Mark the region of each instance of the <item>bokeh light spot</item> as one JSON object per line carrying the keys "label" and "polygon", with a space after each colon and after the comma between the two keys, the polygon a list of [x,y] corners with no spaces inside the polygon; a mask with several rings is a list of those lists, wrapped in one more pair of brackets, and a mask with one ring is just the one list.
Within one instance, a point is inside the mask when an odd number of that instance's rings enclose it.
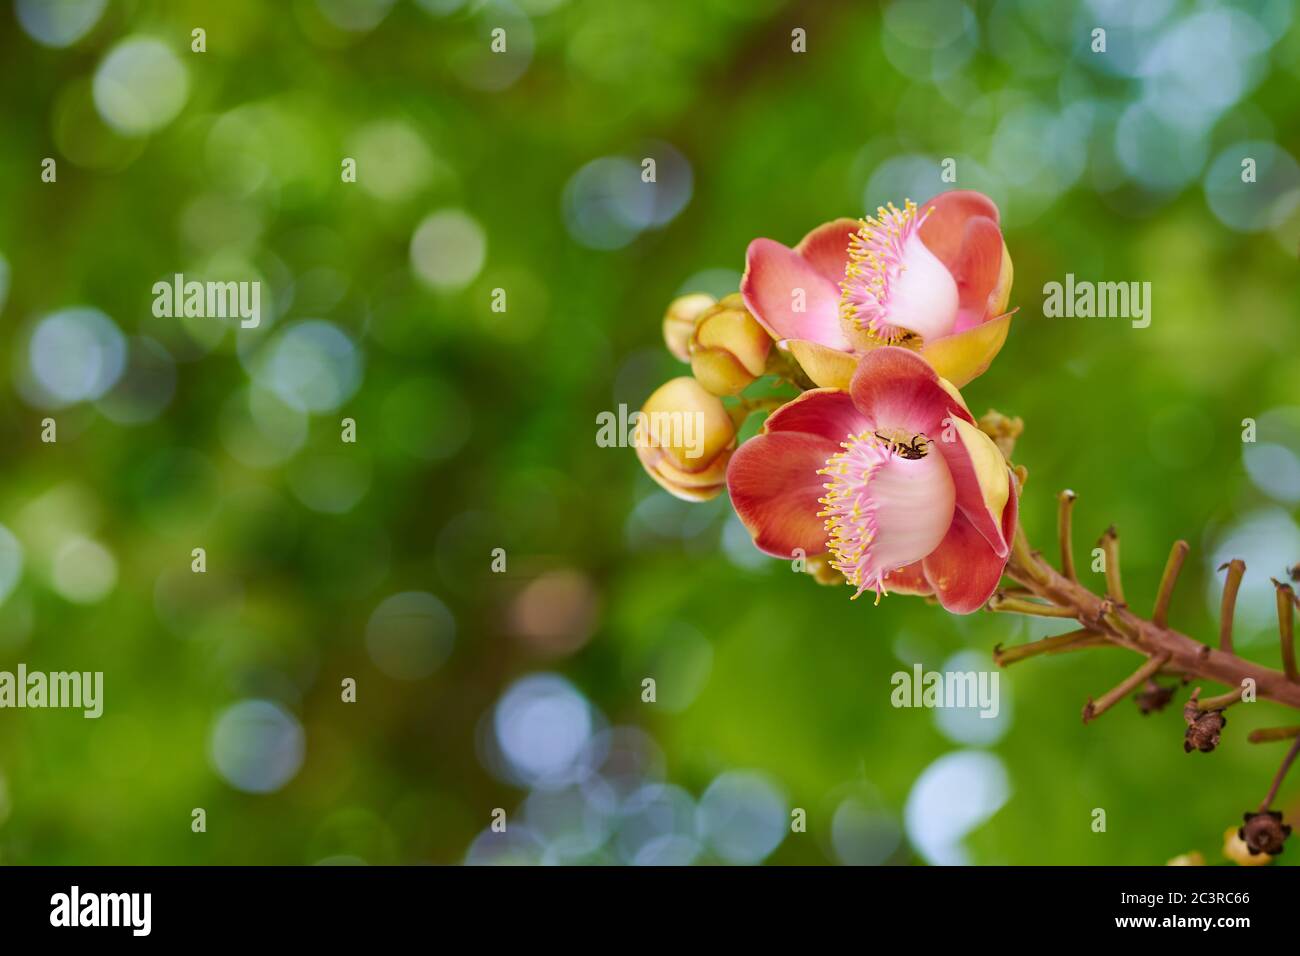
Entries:
{"label": "bokeh light spot", "polygon": [[422,221],[413,234],[410,246],[410,255],[412,267],[418,277],[437,290],[447,292],[458,291],[470,283],[482,269],[486,256],[486,238],[481,227],[472,217],[460,210],[448,209],[431,214]]}
{"label": "bokeh light spot", "polygon": [[30,36],[45,46],[61,48],[74,44],[88,33],[100,19],[107,4],[107,0],[16,0],[15,13],[19,23]]}
{"label": "bokeh light spot", "polygon": [[424,592],[403,592],[385,599],[372,614],[367,626],[365,639],[368,652],[376,667],[389,677],[401,680],[416,680],[429,676],[444,662],[451,652],[455,633],[454,618],[444,604],[431,594]]}
{"label": "bokeh light spot", "polygon": [[908,797],[905,810],[905,826],[912,843],[925,860],[937,865],[964,865],[970,861],[962,842],[969,833],[981,825],[1005,804],[1010,795],[1010,786],[1003,763],[994,754],[971,750],[946,754],[929,765],[915,782]]}
{"label": "bokeh light spot", "polygon": [[51,583],[58,593],[69,600],[81,604],[95,603],[105,598],[117,583],[117,563],[112,554],[99,542],[83,537],[74,537],[65,542],[54,554],[51,572]]}
{"label": "bokeh light spot", "polygon": [[255,374],[259,383],[275,392],[285,404],[300,411],[320,413],[334,410],[353,395],[360,384],[362,376],[360,355],[352,340],[334,324],[320,320],[308,320],[291,325],[278,334],[258,357]]}
{"label": "bokeh light spot", "polygon": [[8,528],[0,524],[0,605],[3,605],[16,586],[21,577],[23,566],[23,548],[18,540]]}
{"label": "bokeh light spot", "polygon": [[535,648],[544,653],[557,655],[571,653],[587,642],[595,625],[598,611],[597,596],[591,583],[585,575],[572,569],[545,573],[528,584],[512,603],[510,614],[512,629]]}
{"label": "bokeh light spot", "polygon": [[150,37],[134,36],[122,41],[111,50],[96,70],[93,88],[95,105],[105,122],[125,136],[146,135],[170,123],[180,111],[188,97],[189,81],[187,68],[171,49],[159,40]]}
{"label": "bokeh light spot", "polygon": [[126,364],[126,340],[112,320],[94,308],[75,308],[54,313],[39,319],[32,334],[28,351],[31,371],[38,389],[47,394],[52,405],[63,405],[100,398],[116,383]]}
{"label": "bokeh light spot", "polygon": [[497,745],[511,775],[520,783],[544,789],[558,789],[583,777],[580,760],[593,729],[593,717],[589,703],[570,682],[556,674],[540,673],[523,677],[509,687],[498,702],[494,712],[493,723]]}
{"label": "bokeh light spot", "polygon": [[728,771],[716,778],[700,798],[696,815],[698,831],[715,853],[729,863],[749,865],[760,863],[780,845],[788,829],[787,802],[780,789],[766,774],[756,771]]}
{"label": "bokeh light spot", "polygon": [[299,771],[305,755],[305,734],[299,721],[279,704],[263,699],[249,699],[233,704],[220,714],[211,731],[209,755],[217,773],[233,787],[244,792],[262,794],[274,792],[286,785]]}

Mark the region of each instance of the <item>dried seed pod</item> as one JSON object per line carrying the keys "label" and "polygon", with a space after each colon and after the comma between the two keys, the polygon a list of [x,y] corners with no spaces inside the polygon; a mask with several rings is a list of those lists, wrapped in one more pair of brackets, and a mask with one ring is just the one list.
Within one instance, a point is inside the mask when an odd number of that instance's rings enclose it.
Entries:
{"label": "dried seed pod", "polygon": [[1184,718],[1188,726],[1185,733],[1184,750],[1189,753],[1195,750],[1205,753],[1211,752],[1218,746],[1223,728],[1226,727],[1226,720],[1221,710],[1200,711],[1195,696],[1184,707]]}
{"label": "dried seed pod", "polygon": [[1243,815],[1244,824],[1238,831],[1238,837],[1245,842],[1251,855],[1265,854],[1276,856],[1283,851],[1285,842],[1292,830],[1291,826],[1282,822],[1283,814],[1275,809],[1266,811],[1248,812]]}
{"label": "dried seed pod", "polygon": [[1154,681],[1149,681],[1144,689],[1134,696],[1140,713],[1144,716],[1163,710],[1170,702],[1176,693],[1177,685],[1161,685]]}

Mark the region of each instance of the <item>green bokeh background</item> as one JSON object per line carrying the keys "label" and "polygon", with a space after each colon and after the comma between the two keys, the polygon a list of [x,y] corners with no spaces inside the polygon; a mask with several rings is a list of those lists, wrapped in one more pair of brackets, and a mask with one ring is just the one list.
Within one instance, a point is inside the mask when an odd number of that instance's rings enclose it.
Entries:
{"label": "green bokeh background", "polygon": [[[808,833],[787,835],[770,863],[840,863],[830,823],[838,801],[853,793],[901,825],[914,782],[939,757],[967,746],[944,735],[931,712],[890,707],[890,674],[1051,631],[985,612],[960,619],[912,598],[852,602],[773,561],[746,561],[724,498],[697,507],[671,501],[642,473],[631,450],[596,446],[596,414],[640,401],[681,367],[661,348],[660,315],[676,293],[733,290],[752,237],[794,242],[815,224],[905,196],[870,192],[896,156],[922,156],[939,192],[939,160],[958,156],[958,186],[987,190],[1001,206],[1016,273],[1012,335],[993,367],[963,392],[976,415],[992,406],[1027,423],[1016,454],[1030,474],[1021,514],[1031,539],[1050,551],[1057,488],[1075,488],[1078,558],[1109,523],[1121,529],[1125,586],[1136,608],[1147,609],[1172,540],[1194,546],[1171,616],[1184,632],[1210,637],[1208,552],[1241,517],[1278,504],[1248,478],[1241,420],[1297,404],[1296,218],[1248,233],[1230,229],[1205,200],[1214,158],[1243,140],[1300,153],[1300,37],[1285,4],[1242,4],[1271,38],[1243,95],[1204,125],[1197,169],[1165,187],[1160,171],[1188,161],[1178,136],[1148,138],[1146,179],[1116,160],[1116,116],[1141,96],[1141,82],[1098,63],[1087,42],[1106,5],[983,3],[965,40],[951,40],[951,6],[892,13],[877,4],[635,0],[460,7],[398,0],[372,30],[341,30],[326,13],[382,3],[112,1],[93,29],[66,50],[43,47],[0,10],[0,249],[12,271],[0,322],[0,521],[23,545],[23,577],[0,609],[0,668],[104,670],[106,713],[96,722],[69,711],[0,711],[0,863],[312,863],[341,856],[371,863],[459,862],[498,806],[514,816],[526,792],[491,775],[475,746],[481,722],[514,679],[536,670],[561,673],[615,724],[642,726],[662,748],[666,778],[697,796],[724,770],[759,769],[808,813]],[[1282,751],[1244,743],[1248,729],[1296,720],[1269,703],[1236,708],[1219,753],[1184,755],[1178,707],[1145,719],[1125,705],[1085,728],[1079,708],[1129,674],[1137,658],[1105,650],[1023,663],[1001,677],[1013,710],[1006,734],[986,748],[1004,765],[1010,796],[963,844],[971,863],[1154,864],[1195,849],[1217,864],[1224,830],[1262,797]],[[233,333],[202,349],[177,321],[150,316],[153,282],[228,256],[251,264],[274,291],[297,284],[284,321],[322,317],[348,333],[363,359],[361,387],[337,410],[313,416],[302,448],[283,465],[254,468],[231,454],[224,432],[247,380]],[[154,421],[122,426],[86,403],[46,412],[13,387],[34,318],[76,304],[102,309],[127,335],[148,334],[177,359],[175,395]],[[672,221],[612,250],[585,247],[566,224],[565,184],[600,156],[641,157],[669,143],[691,164],[690,200]],[[99,120],[88,84],[105,53],[132,33],[158,37],[181,57],[190,85],[181,114],[150,137],[123,139]],[[278,701],[303,724],[307,753],[300,772],[275,794],[240,793],[208,759],[213,722],[233,702],[254,696]],[[403,590],[434,593],[456,618],[454,652],[431,677],[395,681],[372,664],[363,635],[376,605]],[[433,291],[412,275],[408,245],[422,219],[443,208],[467,212],[487,237],[484,266],[462,290]],[[393,199],[339,180],[339,162],[375,120],[404,123],[427,147],[423,176]],[[1065,276],[1153,284],[1153,323],[1042,317],[1042,287]],[[571,571],[590,623],[557,652],[519,634],[517,598],[540,576]],[[63,540],[91,535],[115,556],[118,583],[102,600],[81,605],[58,592],[50,569]],[[691,672],[671,654],[684,628],[707,641],[706,683],[678,713],[640,700],[642,677]],[[308,508],[295,488],[336,466],[354,469],[366,493],[339,515]],[[516,77],[487,57],[491,28],[528,19],[532,49]],[[1114,55],[1149,49],[1195,7],[1172,2],[1162,25],[1111,25]],[[209,572],[160,615],[159,579],[181,588],[196,546],[207,548]],[[1060,122],[1011,139],[1003,120],[1031,107]],[[1264,630],[1243,640],[1244,654],[1278,667],[1276,643]],[[885,860],[924,862],[906,835]],[[1300,814],[1300,779],[1290,780],[1279,805]],[[358,443],[339,443],[342,416],[357,420]],[[58,443],[39,440],[45,414],[58,420]],[[189,52],[192,28],[206,28],[208,53]],[[358,680],[357,703],[339,701],[342,678]],[[45,156],[58,160],[57,184],[39,180]],[[508,572],[490,573],[492,548],[506,549]],[[1044,137],[1078,137],[1045,159]],[[191,833],[192,808],[207,810],[207,833]],[[790,51],[793,28],[807,30],[807,53]],[[490,310],[494,288],[507,289],[507,312]],[[1107,832],[1092,831],[1093,808],[1106,810]],[[213,131],[236,115],[234,139]]]}

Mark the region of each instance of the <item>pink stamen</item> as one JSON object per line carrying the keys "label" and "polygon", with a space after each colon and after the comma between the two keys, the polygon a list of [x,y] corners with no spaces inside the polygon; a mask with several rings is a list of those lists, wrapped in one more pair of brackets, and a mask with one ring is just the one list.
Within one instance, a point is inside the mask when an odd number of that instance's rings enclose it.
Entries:
{"label": "pink stamen", "polygon": [[879,207],[876,216],[860,220],[860,229],[850,238],[849,257],[845,280],[841,282],[843,311],[856,327],[892,344],[906,336],[907,330],[888,322],[891,283],[905,267],[904,261],[905,245],[917,232],[924,217],[918,216],[916,203],[906,199],[903,211],[891,204],[886,207]]}
{"label": "pink stamen", "polygon": [[960,309],[957,284],[945,265],[927,248],[919,233],[929,211],[922,216],[913,202],[907,201],[902,211],[891,205],[879,208],[877,215],[860,221],[860,229],[850,238],[845,278],[841,283],[841,317],[848,333],[864,333],[877,342],[895,344],[913,335],[928,341],[951,334]]}
{"label": "pink stamen", "polygon": [[854,597],[871,588],[877,592],[877,602],[886,592],[886,575],[926,557],[941,543],[951,525],[955,506],[955,483],[942,455],[933,453],[928,437],[887,429],[885,436],[871,430],[849,438],[818,473],[826,477],[821,505],[832,563],[856,589]]}
{"label": "pink stamen", "polygon": [[896,454],[894,446],[868,431],[840,444],[845,450],[832,456],[818,473],[827,476],[826,495],[818,501],[826,507],[817,516],[826,518],[825,527],[829,537],[828,546],[835,558],[830,564],[845,576],[849,584],[856,587],[855,599],[867,588],[876,588],[878,598],[884,592],[883,571],[877,570],[873,581],[869,575],[869,550],[877,532],[876,503],[866,490],[873,475]]}

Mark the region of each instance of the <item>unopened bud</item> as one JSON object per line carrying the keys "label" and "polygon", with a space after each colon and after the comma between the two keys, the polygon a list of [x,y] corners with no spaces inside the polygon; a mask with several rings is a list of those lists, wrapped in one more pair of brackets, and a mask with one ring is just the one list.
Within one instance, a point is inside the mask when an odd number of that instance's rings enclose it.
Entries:
{"label": "unopened bud", "polygon": [[719,398],[707,391],[692,378],[684,376],[666,382],[650,396],[639,414],[636,430],[636,452],[643,466],[653,479],[672,494],[685,500],[700,501],[715,497],[725,486],[727,465],[736,445],[736,426]]}
{"label": "unopened bud", "polygon": [[706,293],[692,293],[675,298],[668,306],[663,321],[663,334],[666,345],[670,352],[682,362],[690,361],[690,341],[695,328],[696,321],[703,312],[715,304],[715,299]]}
{"label": "unopened bud", "polygon": [[1024,433],[1024,420],[1018,417],[1011,418],[991,409],[977,421],[978,426],[991,438],[1006,458],[1012,457],[1017,439]]}
{"label": "unopened bud", "polygon": [[727,297],[699,316],[690,343],[690,359],[694,376],[706,389],[717,395],[736,395],[763,374],[772,345],[771,337],[746,309],[740,294],[734,294]]}

